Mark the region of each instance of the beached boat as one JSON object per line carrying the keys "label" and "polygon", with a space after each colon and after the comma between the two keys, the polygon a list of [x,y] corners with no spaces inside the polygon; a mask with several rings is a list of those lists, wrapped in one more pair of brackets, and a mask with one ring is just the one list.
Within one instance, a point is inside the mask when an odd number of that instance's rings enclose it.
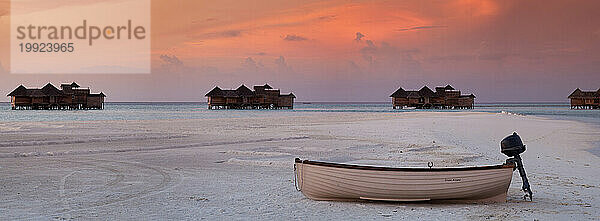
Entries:
{"label": "beached boat", "polygon": [[[296,187],[307,197],[314,200],[328,200],[343,201],[366,200],[401,201],[416,201],[439,200],[462,202],[505,202],[508,189],[510,185],[513,171],[518,167],[521,173],[522,165],[519,156],[518,161],[514,158],[510,159],[505,163],[500,165],[472,167],[438,168],[400,168],[354,165],[295,159],[295,173]],[[524,180],[523,190],[531,196],[531,192],[523,170],[521,174]],[[522,152],[526,146],[521,144]]]}
{"label": "beached boat", "polygon": [[314,161],[295,159],[297,185],[304,195],[311,199],[318,200],[362,200],[409,201],[442,200],[456,200],[490,202],[499,202],[506,201],[506,194],[511,181],[514,164],[506,164],[494,166],[454,168],[398,168],[352,165]]}

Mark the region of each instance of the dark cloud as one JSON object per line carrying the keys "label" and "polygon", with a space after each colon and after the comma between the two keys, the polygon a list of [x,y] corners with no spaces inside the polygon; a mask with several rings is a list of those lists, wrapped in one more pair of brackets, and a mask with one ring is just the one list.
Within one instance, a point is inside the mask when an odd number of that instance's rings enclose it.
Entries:
{"label": "dark cloud", "polygon": [[302,36],[296,35],[288,35],[282,40],[291,41],[305,41],[309,39],[307,38]]}
{"label": "dark cloud", "polygon": [[445,28],[448,26],[437,26],[431,25],[429,26],[419,26],[407,28],[403,28],[396,30],[399,31],[410,31],[417,30],[430,29],[441,28]]}
{"label": "dark cloud", "polygon": [[176,66],[183,66],[183,62],[180,60],[174,55],[171,56],[167,55],[160,55],[160,58],[163,63],[163,65]]}
{"label": "dark cloud", "polygon": [[477,59],[482,60],[499,61],[504,59],[515,54],[499,52],[495,52],[497,53],[492,53],[482,54],[477,57],[479,58]]}
{"label": "dark cloud", "polygon": [[421,62],[416,55],[420,55],[420,50],[415,48],[411,49],[401,49],[391,45],[386,42],[381,42],[378,46],[371,40],[366,40],[365,43],[367,45],[360,49],[360,52],[364,60],[369,63],[369,69],[373,74],[384,73],[418,73],[422,71]]}
{"label": "dark cloud", "polygon": [[[317,23],[320,22],[326,22],[335,19],[336,15],[323,15],[325,16],[314,17],[300,21],[286,22],[273,24],[269,24],[261,26],[257,26],[250,28],[246,28],[214,32],[197,34],[193,36],[194,38],[201,39],[228,38],[233,37],[240,37],[244,33],[248,33],[258,29],[268,28],[287,27],[298,26]],[[283,40],[294,41],[299,41],[310,40],[307,38],[302,36],[296,35],[287,35]],[[209,19],[199,21],[194,23],[194,29],[200,29],[204,27],[199,23],[208,22],[220,21],[216,18],[207,18]]]}
{"label": "dark cloud", "polygon": [[282,56],[281,56],[275,60],[275,63],[278,65],[287,65],[285,61],[285,58]]}
{"label": "dark cloud", "polygon": [[322,16],[318,17],[318,20],[331,20],[335,19],[336,15],[328,15],[326,16]]}
{"label": "dark cloud", "polygon": [[293,73],[292,67],[288,65],[284,57],[283,56],[279,56],[279,58],[275,59],[275,63],[277,66],[277,70],[280,74],[284,74]]}
{"label": "dark cloud", "polygon": [[247,69],[245,70],[256,71],[260,69],[265,67],[264,66],[261,62],[257,62],[251,57],[247,57],[242,63],[242,68]]}
{"label": "dark cloud", "polygon": [[239,30],[227,30],[229,31],[225,31],[218,33],[216,33],[224,37],[237,37],[241,35],[241,31]]}
{"label": "dark cloud", "polygon": [[184,64],[177,56],[173,55],[164,55],[164,54],[159,57],[161,61],[160,68],[158,68],[162,71],[169,72],[181,72],[186,69],[189,69]]}
{"label": "dark cloud", "polygon": [[356,36],[355,41],[361,41],[362,38],[366,36],[365,35],[359,32],[356,32]]}
{"label": "dark cloud", "polygon": [[248,66],[256,66],[256,62],[251,57],[247,57],[245,60],[244,58],[243,65]]}
{"label": "dark cloud", "polygon": [[297,26],[315,23],[316,22],[325,22],[330,21],[335,19],[336,15],[324,15],[326,16],[321,16],[300,21],[288,22],[279,23],[275,24],[268,25],[262,26],[265,27],[284,27]]}
{"label": "dark cloud", "polygon": [[215,32],[207,33],[196,36],[194,37],[201,39],[206,39],[225,38],[238,37],[242,35],[242,30],[227,30],[225,31]]}
{"label": "dark cloud", "polygon": [[218,19],[216,18],[206,18],[208,19],[198,20],[193,20],[192,23],[194,25],[201,25],[203,23],[208,23],[218,21]]}
{"label": "dark cloud", "polygon": [[348,61],[348,64],[347,62],[349,69],[349,71],[361,74],[363,73],[362,68],[353,61]]}
{"label": "dark cloud", "polygon": [[371,61],[372,59],[372,54],[377,52],[378,49],[373,42],[374,41],[368,40],[367,40],[364,42],[368,45],[360,49],[360,51],[363,56],[367,61]]}

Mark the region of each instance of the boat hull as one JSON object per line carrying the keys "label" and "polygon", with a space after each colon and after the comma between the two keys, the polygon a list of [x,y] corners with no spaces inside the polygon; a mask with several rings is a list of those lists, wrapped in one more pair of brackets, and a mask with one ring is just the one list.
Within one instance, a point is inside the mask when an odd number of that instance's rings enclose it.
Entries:
{"label": "boat hull", "polygon": [[316,200],[350,201],[357,200],[410,201],[419,201],[436,200],[464,202],[505,202],[507,191],[510,185],[514,164],[492,166],[457,168],[397,168],[362,166],[302,160],[296,159],[295,165],[296,171],[295,175],[297,188],[308,198]]}

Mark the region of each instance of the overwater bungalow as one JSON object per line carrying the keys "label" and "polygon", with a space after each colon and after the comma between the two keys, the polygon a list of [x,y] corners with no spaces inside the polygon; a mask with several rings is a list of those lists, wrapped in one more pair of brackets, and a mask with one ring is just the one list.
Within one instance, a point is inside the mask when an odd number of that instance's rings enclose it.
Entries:
{"label": "overwater bungalow", "polygon": [[103,109],[104,105],[105,93],[92,94],[90,88],[82,88],[74,82],[70,84],[61,84],[61,89],[59,89],[50,83],[41,88],[26,88],[25,86],[21,85],[14,90],[9,94],[7,96],[11,97],[12,110],[21,109],[46,110],[82,109]]}
{"label": "overwater bungalow", "polygon": [[208,99],[208,108],[211,109],[293,109],[293,104],[296,97],[293,93],[285,94],[281,94],[279,89],[273,89],[270,85],[266,84],[253,87],[254,91],[243,85],[234,90],[226,90],[222,89],[217,86],[205,95]]}
{"label": "overwater bungalow", "polygon": [[582,90],[578,88],[567,97],[570,99],[570,103],[571,109],[600,109],[600,88],[596,91],[582,91]]}
{"label": "overwater bungalow", "polygon": [[453,86],[448,85],[444,87],[436,87],[435,92],[426,86],[417,91],[407,91],[402,88],[400,88],[390,95],[392,98],[393,108],[396,109],[411,108],[428,109],[432,108],[445,109],[472,109],[474,106],[474,102],[475,96],[472,94],[466,95],[462,95],[460,90],[456,90]]}

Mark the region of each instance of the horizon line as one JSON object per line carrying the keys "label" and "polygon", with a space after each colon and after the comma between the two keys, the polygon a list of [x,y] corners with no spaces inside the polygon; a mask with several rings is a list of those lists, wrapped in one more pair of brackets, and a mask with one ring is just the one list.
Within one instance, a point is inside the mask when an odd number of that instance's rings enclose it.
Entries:
{"label": "horizon line", "polygon": [[[568,104],[571,102],[567,101],[495,101],[475,102],[475,104],[521,104],[525,103],[532,104]],[[309,103],[324,104],[333,104],[337,103],[344,104],[352,103],[361,104],[382,104],[393,103],[390,101],[294,101],[295,104]],[[105,101],[105,103],[209,103],[206,101]],[[10,101],[0,101],[0,103],[6,103],[10,104]]]}

